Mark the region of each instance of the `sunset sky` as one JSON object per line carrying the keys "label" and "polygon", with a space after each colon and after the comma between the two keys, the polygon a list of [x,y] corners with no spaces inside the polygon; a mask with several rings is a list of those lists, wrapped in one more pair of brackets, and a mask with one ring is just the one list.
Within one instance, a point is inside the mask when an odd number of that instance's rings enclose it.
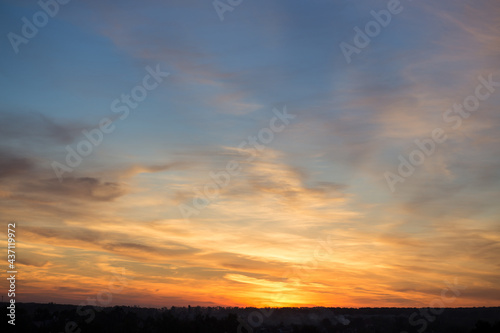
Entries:
{"label": "sunset sky", "polygon": [[73,1],[46,8],[50,15],[35,1],[4,0],[0,5],[0,197],[2,247],[6,249],[6,224],[16,221],[18,284],[17,300],[79,304],[112,288],[110,304],[150,306],[324,306],[343,307],[428,306],[438,298],[447,306],[500,306],[500,5],[497,0],[459,1],[397,0],[225,1],[200,0],[136,1]]}

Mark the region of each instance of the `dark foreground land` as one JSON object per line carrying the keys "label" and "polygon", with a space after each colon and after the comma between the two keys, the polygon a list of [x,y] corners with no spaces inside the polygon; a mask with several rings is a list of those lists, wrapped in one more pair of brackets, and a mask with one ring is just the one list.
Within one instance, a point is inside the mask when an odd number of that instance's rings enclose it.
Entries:
{"label": "dark foreground land", "polygon": [[[500,333],[500,307],[488,308],[357,308],[289,308],[269,309],[218,307],[176,307],[157,309],[122,306],[108,307],[80,306],[55,304],[17,303],[15,315],[15,326],[8,324],[9,317],[3,314],[1,332],[79,333],[86,332],[98,333],[127,332],[238,333],[254,332],[259,333],[323,332],[376,333],[421,333],[425,332],[454,333]],[[2,303],[3,312],[8,314],[7,303]]]}

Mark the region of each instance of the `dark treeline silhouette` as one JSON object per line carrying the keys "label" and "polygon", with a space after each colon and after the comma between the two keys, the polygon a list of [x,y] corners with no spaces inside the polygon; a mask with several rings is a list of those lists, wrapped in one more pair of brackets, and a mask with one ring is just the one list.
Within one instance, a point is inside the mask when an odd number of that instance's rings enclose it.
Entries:
{"label": "dark treeline silhouette", "polygon": [[102,307],[66,305],[56,304],[21,303],[16,305],[15,331],[7,322],[8,318],[4,318],[2,325],[8,329],[3,331],[51,333],[118,332],[125,333],[130,332],[235,333],[293,333],[299,332],[310,333],[328,333],[332,332],[347,333],[399,333],[403,332],[414,333],[432,332],[449,333],[500,333],[500,307],[490,308],[447,308],[443,309],[389,308],[283,308],[261,310],[254,308],[217,307],[196,307],[146,308],[124,306]]}

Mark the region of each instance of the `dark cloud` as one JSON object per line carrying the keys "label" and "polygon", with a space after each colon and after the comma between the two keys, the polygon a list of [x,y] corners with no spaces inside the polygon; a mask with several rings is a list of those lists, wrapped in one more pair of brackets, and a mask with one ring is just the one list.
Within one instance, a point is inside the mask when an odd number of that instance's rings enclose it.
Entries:
{"label": "dark cloud", "polygon": [[[43,238],[51,239],[53,238],[63,241],[87,243],[101,248],[106,251],[133,257],[164,258],[178,258],[184,255],[192,255],[200,251],[197,249],[183,244],[170,241],[164,241],[154,246],[143,244],[122,233],[114,232],[103,232],[77,227],[25,227],[24,230],[29,234],[36,235],[38,239]],[[60,242],[62,246],[64,242]]]}
{"label": "dark cloud", "polygon": [[248,273],[259,273],[276,275],[281,279],[281,275],[289,269],[293,268],[293,266],[280,261],[268,260],[262,260],[258,258],[230,252],[218,252],[201,255],[200,258],[206,259],[211,262],[216,262],[220,267],[248,275]]}
{"label": "dark cloud", "polygon": [[31,159],[23,157],[19,157],[14,155],[9,152],[3,151],[0,150],[0,179],[18,175],[26,173],[34,168],[35,164]]}
{"label": "dark cloud", "polygon": [[40,113],[40,117],[44,126],[45,133],[47,137],[52,138],[55,142],[63,144],[69,144],[73,142],[77,136],[81,135],[81,131],[82,131],[84,127],[76,125],[71,125],[65,124],[65,125],[58,123]]}
{"label": "dark cloud", "polygon": [[[136,255],[143,254],[154,254],[167,257],[172,257],[185,254],[192,254],[198,251],[197,249],[184,245],[170,242],[162,243],[162,246],[159,246],[154,247],[135,242],[119,242],[115,243],[108,243],[103,245],[103,248],[109,251],[114,252],[120,253],[124,252],[131,253],[135,253]],[[168,245],[165,248],[164,245]]]}
{"label": "dark cloud", "polygon": [[65,144],[69,144],[75,141],[77,137],[82,135],[82,130],[88,127],[84,124],[61,122],[56,121],[49,117],[37,112],[27,112],[23,111],[13,112],[0,111],[0,141],[7,142],[15,140],[18,142],[35,142],[41,140],[48,143]]}
{"label": "dark cloud", "polygon": [[121,184],[113,182],[103,182],[99,179],[91,177],[81,177],[77,178],[73,177],[67,177],[63,182],[59,182],[59,180],[55,178],[37,181],[29,183],[26,183],[20,187],[25,192],[36,192],[46,194],[50,194],[69,198],[96,201],[111,201],[127,193]]}
{"label": "dark cloud", "polygon": [[21,254],[23,255],[17,257],[16,260],[17,263],[23,265],[38,267],[43,267],[49,263],[49,260],[45,256],[32,253],[28,253],[30,254]]}
{"label": "dark cloud", "polygon": [[55,238],[63,240],[81,241],[95,244],[99,242],[103,237],[102,232],[93,231],[88,229],[80,228],[75,228],[61,227],[57,228],[51,227],[24,227],[25,232],[31,233],[44,238]]}

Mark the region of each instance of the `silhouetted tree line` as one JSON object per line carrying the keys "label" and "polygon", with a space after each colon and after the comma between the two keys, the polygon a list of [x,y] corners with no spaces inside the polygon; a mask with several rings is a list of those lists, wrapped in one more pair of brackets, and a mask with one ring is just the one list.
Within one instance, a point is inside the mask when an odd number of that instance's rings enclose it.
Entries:
{"label": "silhouetted tree line", "polygon": [[[256,308],[192,307],[175,307],[158,309],[122,306],[104,308],[88,306],[82,307],[70,305],[25,303],[16,305],[16,324],[15,329],[4,320],[2,325],[8,329],[2,331],[53,333],[115,332],[126,333],[131,332],[212,333],[244,333],[249,332],[239,324],[246,321],[249,315]],[[267,320],[252,329],[254,333],[398,333],[405,331],[409,333],[423,333],[423,325],[410,324],[409,317],[421,309],[405,308],[280,308],[274,310]],[[426,319],[425,332],[456,333],[500,333],[500,308],[457,308],[455,309],[445,309],[438,315],[417,317]],[[340,315],[343,320],[336,320]]]}

